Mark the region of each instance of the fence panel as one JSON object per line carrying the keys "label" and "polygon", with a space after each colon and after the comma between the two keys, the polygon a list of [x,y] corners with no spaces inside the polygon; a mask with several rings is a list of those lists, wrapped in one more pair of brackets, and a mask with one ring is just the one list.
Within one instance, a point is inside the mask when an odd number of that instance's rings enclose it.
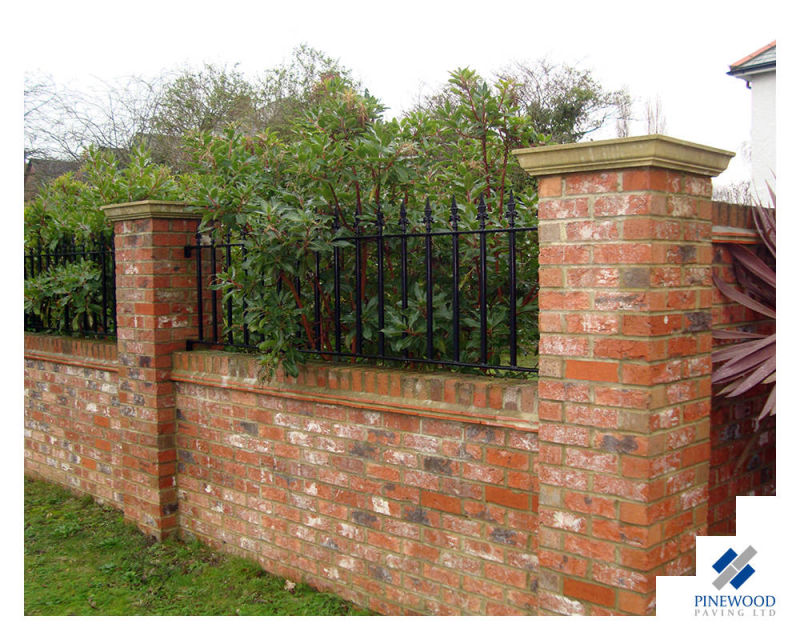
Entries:
{"label": "fence panel", "polygon": [[116,290],[114,245],[112,236],[77,243],[74,238],[62,241],[55,247],[33,247],[24,251],[25,296],[26,300],[24,324],[25,331],[58,333],[67,335],[76,334],[87,336],[104,337],[116,335]]}
{"label": "fence panel", "polygon": [[[478,205],[476,220],[462,220],[454,198],[449,205],[449,220],[434,227],[434,214],[428,200],[420,223],[410,223],[404,202],[393,220],[388,223],[380,205],[374,206],[366,223],[359,207],[347,226],[338,208],[330,214],[331,246],[327,252],[313,251],[298,256],[292,272],[284,271],[264,276],[263,286],[290,294],[301,313],[296,335],[303,346],[299,351],[329,359],[361,359],[525,372],[535,372],[538,341],[538,272],[535,261],[519,277],[520,247],[528,260],[538,249],[537,226],[517,226],[516,204],[512,195],[504,212],[505,224],[489,221],[483,197]],[[184,247],[187,258],[193,255],[196,266],[198,318],[197,339],[189,341],[188,348],[198,345],[255,348],[263,338],[248,323],[248,303],[244,295],[225,296],[218,274],[244,269],[248,251],[245,233],[218,230],[214,233],[196,235],[195,244]]]}

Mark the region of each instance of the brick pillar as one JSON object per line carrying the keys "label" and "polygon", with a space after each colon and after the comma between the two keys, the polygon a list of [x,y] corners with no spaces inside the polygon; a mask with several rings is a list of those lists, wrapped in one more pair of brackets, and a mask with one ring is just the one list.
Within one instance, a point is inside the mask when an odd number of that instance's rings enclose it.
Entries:
{"label": "brick pillar", "polygon": [[177,516],[175,402],[171,377],[171,352],[185,348],[186,338],[194,337],[196,330],[196,301],[193,261],[184,257],[183,246],[192,242],[199,218],[186,212],[183,204],[169,202],[143,201],[104,207],[107,218],[114,223],[115,243],[119,373],[119,427],[122,437],[114,453],[121,468],[121,486],[116,488],[123,495],[125,516],[135,522],[145,532],[161,539],[177,529]]}
{"label": "brick pillar", "polygon": [[711,177],[724,170],[732,154],[659,135],[517,151],[522,167],[539,178],[540,291],[540,609],[542,614],[654,614],[656,576],[694,573],[695,536],[706,533],[708,487],[711,374]]}

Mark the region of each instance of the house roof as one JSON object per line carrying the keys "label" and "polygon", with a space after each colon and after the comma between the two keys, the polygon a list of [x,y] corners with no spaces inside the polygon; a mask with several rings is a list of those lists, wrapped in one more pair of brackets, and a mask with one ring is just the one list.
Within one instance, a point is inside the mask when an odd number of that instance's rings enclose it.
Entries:
{"label": "house roof", "polygon": [[80,167],[80,162],[76,160],[63,160],[48,158],[32,158],[25,164],[24,171],[24,198],[26,203],[35,197],[43,184],[67,172],[76,170]]}
{"label": "house roof", "polygon": [[776,68],[776,40],[772,42],[743,58],[730,65],[729,75],[738,77],[758,73]]}

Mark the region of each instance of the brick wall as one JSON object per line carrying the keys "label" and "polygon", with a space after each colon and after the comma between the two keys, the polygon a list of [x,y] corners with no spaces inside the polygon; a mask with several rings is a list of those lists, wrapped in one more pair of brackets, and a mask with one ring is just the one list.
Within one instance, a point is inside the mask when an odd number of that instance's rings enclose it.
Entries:
{"label": "brick wall", "polygon": [[255,357],[214,352],[174,354],[178,435],[179,528],[214,546],[258,559],[269,571],[328,590],[384,614],[533,614],[537,608],[537,449],[535,383],[479,379],[473,376],[426,375],[372,368],[316,365],[304,367],[299,378],[259,385]]}
{"label": "brick wall", "polygon": [[653,614],[656,576],[693,572],[695,535],[735,531],[735,495],[774,493],[775,421],[763,423],[760,437],[744,456],[761,396],[732,401],[711,398],[711,327],[751,324],[750,313],[722,298],[711,284],[711,269],[732,282],[731,259],[722,242],[755,242],[745,209],[710,203],[710,176],[721,170],[726,153],[659,136],[534,149],[526,169],[543,177],[540,182],[540,381],[534,382],[339,365],[308,364],[297,379],[261,380],[255,356],[212,351],[182,352],[196,327],[193,261],[181,249],[193,240],[197,221],[177,203],[145,202],[112,206],[117,252],[118,344],[47,336],[25,336],[25,471],[116,505],[145,532],[159,538],[176,532],[258,560],[270,571],[329,590],[381,613],[486,614]]}
{"label": "brick wall", "polygon": [[54,336],[25,335],[25,423],[24,440],[26,473],[70,488],[121,508],[119,440],[117,427],[119,421],[117,359],[116,344]]}
{"label": "brick wall", "polygon": [[[744,397],[732,399],[714,393],[712,404],[711,458],[709,484],[709,534],[734,535],[736,531],[735,498],[740,495],[775,495],[775,417],[768,417],[758,425],[756,420],[767,394],[762,388],[756,388]],[[758,241],[750,207],[714,202],[712,210],[712,221],[714,225],[714,246],[713,267],[716,274],[726,282],[736,283],[730,254],[725,245],[730,242],[750,244]],[[768,333],[772,330],[773,322],[726,298],[715,288],[713,294],[712,318],[714,328],[738,328],[754,326],[758,332]]]}

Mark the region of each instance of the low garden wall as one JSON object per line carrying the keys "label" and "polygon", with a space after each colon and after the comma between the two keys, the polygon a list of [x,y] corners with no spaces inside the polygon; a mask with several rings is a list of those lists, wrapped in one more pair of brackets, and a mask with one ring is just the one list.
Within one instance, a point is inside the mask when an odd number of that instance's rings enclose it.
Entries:
{"label": "low garden wall", "polygon": [[25,444],[25,471],[30,474],[93,496],[102,502],[122,508],[123,498],[120,485],[122,460],[119,447],[119,432],[114,427],[119,415],[117,347],[112,343],[55,336],[29,335],[25,335]]}
{"label": "low garden wall", "polygon": [[176,385],[179,519],[180,530],[215,546],[256,558],[267,570],[337,593],[380,613],[479,614],[521,614],[535,611],[537,582],[536,383],[451,375],[426,375],[364,367],[308,365],[297,378],[269,384],[259,383],[256,357],[207,351],[175,354],[172,378]]}

